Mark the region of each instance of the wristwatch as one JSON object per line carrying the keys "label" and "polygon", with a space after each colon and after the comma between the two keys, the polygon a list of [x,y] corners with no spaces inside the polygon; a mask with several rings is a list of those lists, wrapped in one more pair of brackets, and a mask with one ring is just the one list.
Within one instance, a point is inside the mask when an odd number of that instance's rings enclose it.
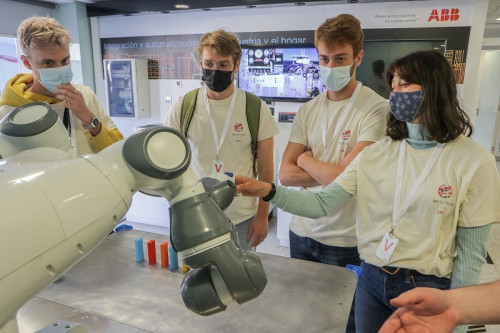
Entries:
{"label": "wristwatch", "polygon": [[93,117],[89,124],[83,124],[84,127],[89,130],[98,127],[100,124],[100,122],[98,118],[97,117]]}
{"label": "wristwatch", "polygon": [[276,188],[274,183],[271,183],[271,189],[269,193],[264,197],[263,198],[262,197],[263,201],[268,202],[275,196],[276,192]]}

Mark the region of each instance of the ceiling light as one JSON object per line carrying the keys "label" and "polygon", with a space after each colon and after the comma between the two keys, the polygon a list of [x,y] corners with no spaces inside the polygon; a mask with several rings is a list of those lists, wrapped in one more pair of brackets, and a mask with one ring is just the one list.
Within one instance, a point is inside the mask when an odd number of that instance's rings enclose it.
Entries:
{"label": "ceiling light", "polygon": [[175,7],[177,9],[189,9],[189,5],[183,4],[176,4]]}
{"label": "ceiling light", "polygon": [[495,19],[497,20],[495,21],[500,21],[500,17],[499,17]]}

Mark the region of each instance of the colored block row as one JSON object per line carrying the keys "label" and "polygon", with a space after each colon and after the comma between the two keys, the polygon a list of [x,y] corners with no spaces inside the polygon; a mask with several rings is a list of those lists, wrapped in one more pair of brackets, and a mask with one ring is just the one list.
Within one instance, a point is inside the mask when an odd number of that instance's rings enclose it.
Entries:
{"label": "colored block row", "polygon": [[[169,246],[167,242],[162,242],[160,245],[161,267],[166,267],[170,266],[170,269],[176,269],[178,266],[178,258],[177,254],[172,246]],[[148,258],[150,266],[156,264],[156,247],[155,240],[150,240],[147,242],[148,252]],[[135,241],[136,261],[140,262],[140,261],[144,260],[143,239],[138,237]],[[181,259],[183,272],[189,271],[189,267],[184,264]]]}

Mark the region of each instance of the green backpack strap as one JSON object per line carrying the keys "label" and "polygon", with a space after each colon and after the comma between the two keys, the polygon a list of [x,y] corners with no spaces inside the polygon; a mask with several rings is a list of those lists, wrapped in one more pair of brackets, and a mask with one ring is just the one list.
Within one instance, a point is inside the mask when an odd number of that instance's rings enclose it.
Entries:
{"label": "green backpack strap", "polygon": [[251,136],[251,150],[253,158],[253,167],[254,177],[257,178],[258,174],[257,148],[258,144],[258,136],[260,120],[261,99],[257,96],[246,91],[246,111],[247,121],[249,128]]}
{"label": "green backpack strap", "polygon": [[197,88],[187,93],[184,97],[181,109],[181,133],[187,137],[188,129],[193,116],[198,94],[199,88]]}

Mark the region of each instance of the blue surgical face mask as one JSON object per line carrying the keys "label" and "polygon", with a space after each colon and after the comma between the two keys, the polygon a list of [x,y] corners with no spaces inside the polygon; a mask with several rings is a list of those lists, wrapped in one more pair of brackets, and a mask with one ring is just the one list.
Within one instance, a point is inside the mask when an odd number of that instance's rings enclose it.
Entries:
{"label": "blue surgical face mask", "polygon": [[417,91],[409,92],[391,92],[389,98],[390,107],[390,111],[395,118],[403,122],[412,122],[415,118],[417,114],[423,99],[423,93],[422,89]]}
{"label": "blue surgical face mask", "polygon": [[[352,78],[350,72],[350,68],[354,62],[350,65],[330,68],[330,67],[320,65],[320,70],[319,75],[324,85],[330,90],[334,91],[338,91],[345,87],[349,83]],[[353,74],[354,76],[355,69]]]}
{"label": "blue surgical face mask", "polygon": [[52,93],[56,93],[55,90],[59,85],[71,82],[72,78],[73,78],[73,74],[71,70],[71,65],[64,66],[52,68],[42,68],[38,69],[32,65],[33,68],[37,69],[40,76],[38,80],[42,86],[43,86]]}

